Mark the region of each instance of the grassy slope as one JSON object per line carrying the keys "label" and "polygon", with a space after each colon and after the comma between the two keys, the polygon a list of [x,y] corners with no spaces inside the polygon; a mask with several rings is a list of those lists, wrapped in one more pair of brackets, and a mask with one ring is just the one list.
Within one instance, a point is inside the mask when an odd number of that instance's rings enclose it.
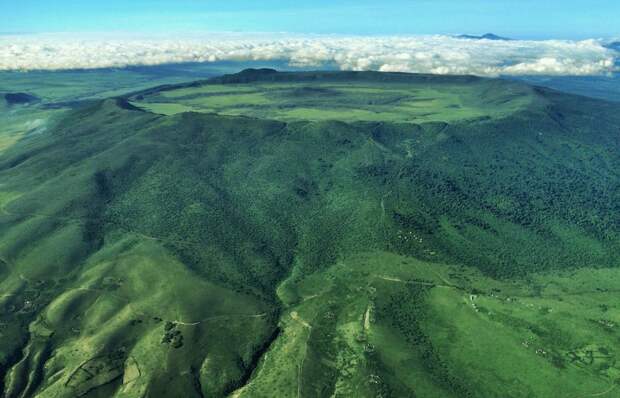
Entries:
{"label": "grassy slope", "polygon": [[500,118],[524,108],[540,98],[532,95],[532,88],[524,85],[502,82],[500,90],[496,81],[471,78],[447,78],[443,80],[419,76],[413,79],[406,75],[392,75],[392,79],[383,82],[378,74],[334,73],[325,73],[317,79],[303,79],[304,75],[295,74],[296,80],[290,80],[288,74],[273,74],[263,72],[257,76],[263,79],[249,85],[237,80],[228,81],[216,78],[201,84],[170,86],[161,91],[149,91],[133,96],[134,105],[157,114],[171,115],[190,111],[228,115],[240,115],[286,121],[305,120],[321,121],[334,120],[349,122],[361,121],[406,122],[420,123],[434,121],[452,122],[460,120],[486,118]]}
{"label": "grassy slope", "polygon": [[[618,113],[615,105],[542,91],[533,92],[541,101],[506,118],[452,123],[345,123],[337,121],[285,122],[193,113],[163,116],[135,111],[123,101],[108,100],[71,113],[43,134],[27,136],[0,156],[0,251],[2,344],[0,357],[7,395],[80,396],[274,396],[363,396],[478,397],[582,395],[607,391],[619,377],[615,367],[618,313],[613,287],[620,251],[618,235]],[[566,278],[559,270],[589,269]]]}
{"label": "grassy slope", "polygon": [[178,83],[192,81],[206,77],[217,76],[232,70],[236,70],[240,65],[231,66],[219,63],[213,64],[198,64],[168,65],[145,67],[134,67],[118,69],[103,69],[68,71],[34,71],[26,72],[0,71],[0,92],[23,92],[33,94],[47,102],[63,102],[97,98],[105,98],[157,85]]}

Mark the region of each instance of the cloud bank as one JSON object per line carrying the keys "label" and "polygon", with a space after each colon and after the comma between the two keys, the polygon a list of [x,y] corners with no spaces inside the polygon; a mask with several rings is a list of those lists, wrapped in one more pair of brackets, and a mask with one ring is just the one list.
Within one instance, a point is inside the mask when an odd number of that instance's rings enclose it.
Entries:
{"label": "cloud bank", "polygon": [[216,34],[169,39],[161,37],[78,37],[58,35],[34,35],[0,36],[0,70],[48,70],[114,68],[139,65],[155,65],[171,63],[231,61],[284,61],[295,67],[316,68],[327,65],[345,70],[368,70],[447,74],[469,74],[485,76],[510,75],[597,75],[613,73],[619,53],[605,47],[600,40],[567,41],[563,40],[528,41],[515,40],[510,41],[474,40],[461,39],[449,36],[391,36],[375,37],[353,36],[300,36],[280,34],[269,35],[227,34]]}

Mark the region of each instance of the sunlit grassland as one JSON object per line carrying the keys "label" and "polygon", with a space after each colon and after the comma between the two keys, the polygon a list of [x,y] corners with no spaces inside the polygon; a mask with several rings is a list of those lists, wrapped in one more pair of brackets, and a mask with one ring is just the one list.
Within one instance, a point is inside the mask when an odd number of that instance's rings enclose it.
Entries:
{"label": "sunlit grassland", "polygon": [[528,90],[516,85],[499,94],[488,95],[489,88],[484,82],[473,85],[445,85],[437,87],[421,84],[352,82],[348,84],[319,82],[311,85],[304,83],[260,83],[251,85],[235,84],[226,85],[210,84],[174,90],[167,90],[134,100],[135,105],[156,113],[168,115],[189,111],[249,116],[287,121],[304,120],[377,121],[404,122],[454,121],[487,117],[503,117],[525,108],[535,100]]}
{"label": "sunlit grassland", "polygon": [[[227,291],[196,277],[156,242],[137,236],[108,245],[69,286],[66,282],[74,273],[67,271],[64,278],[50,279],[48,274],[63,275],[48,267],[45,271],[26,266],[42,261],[34,255],[16,261],[14,266],[19,267],[19,280],[3,280],[2,289],[6,294],[23,295],[35,305],[54,296],[38,318],[29,324],[31,360],[13,368],[7,376],[6,391],[11,392],[27,389],[32,370],[45,364],[46,371],[56,376],[49,379],[44,397],[71,391],[82,393],[101,387],[100,393],[110,381],[118,387],[120,381],[125,396],[143,396],[154,380],[139,375],[165,374],[167,368],[177,366],[177,362],[194,357],[195,366],[200,368],[204,359],[192,354],[201,350],[208,350],[218,357],[216,369],[204,368],[205,376],[223,369],[222,365],[228,362],[229,377],[242,377],[236,357],[218,342],[225,338],[240,350],[246,361],[261,339],[268,338],[263,334],[271,316],[268,308],[256,303],[252,298]],[[54,241],[40,247],[50,259],[55,258],[50,249],[57,247],[67,254],[76,249],[68,246],[81,237],[70,234],[55,233]],[[68,339],[50,359],[45,347],[57,339]],[[181,379],[169,381],[168,389],[182,391],[187,380]],[[234,328],[242,328],[249,333],[245,337],[232,335]],[[222,384],[213,373],[213,391],[221,390]],[[161,343],[168,330],[175,332],[169,344]],[[96,378],[89,377],[87,366],[98,367]],[[11,328],[4,330],[10,336]],[[103,347],[116,347],[110,351]],[[60,372],[70,368],[72,372]]]}
{"label": "sunlit grassland", "polygon": [[10,108],[4,108],[0,107],[0,153],[10,147],[21,139],[31,134],[39,134],[45,131],[54,120],[62,115],[63,111],[58,109],[43,109],[37,106],[34,105],[30,106],[18,106]]}
{"label": "sunlit grassland", "polygon": [[196,111],[196,108],[189,106],[185,104],[169,103],[150,103],[147,108],[140,104],[140,106],[156,114],[167,115],[172,115],[180,113]]}
{"label": "sunlit grassland", "polygon": [[167,99],[187,98],[204,96],[210,94],[221,94],[228,95],[245,93],[258,91],[256,87],[244,85],[204,85],[197,87],[183,88],[167,91],[161,91],[160,96]]}
{"label": "sunlit grassland", "polygon": [[[617,285],[620,280],[620,271],[616,269],[586,269],[565,274],[548,273],[534,274],[529,278],[506,281],[484,277],[476,269],[424,262],[388,253],[359,253],[324,272],[288,281],[280,287],[279,294],[287,308],[282,318],[282,335],[263,359],[249,384],[237,392],[240,397],[266,396],[273,390],[280,396],[317,395],[324,393],[346,396],[371,396],[387,391],[403,396],[413,391],[422,396],[463,397],[476,391],[474,396],[501,397],[506,395],[506,386],[502,380],[511,380],[511,396],[591,395],[615,390],[620,373],[615,361],[617,355],[615,343],[620,320],[620,302],[617,298]],[[334,385],[334,390],[319,390],[324,385]]]}

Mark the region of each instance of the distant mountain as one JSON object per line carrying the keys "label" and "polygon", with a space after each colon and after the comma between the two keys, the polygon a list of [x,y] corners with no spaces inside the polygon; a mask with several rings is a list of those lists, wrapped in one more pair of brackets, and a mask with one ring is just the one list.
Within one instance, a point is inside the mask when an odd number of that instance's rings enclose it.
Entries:
{"label": "distant mountain", "polygon": [[505,41],[509,41],[513,39],[511,39],[496,35],[492,33],[488,33],[481,36],[465,34],[459,35],[455,37],[461,39],[476,40],[486,40]]}
{"label": "distant mountain", "polygon": [[612,50],[620,52],[620,41],[616,41],[605,45],[604,47],[609,48],[607,49],[612,49]]}

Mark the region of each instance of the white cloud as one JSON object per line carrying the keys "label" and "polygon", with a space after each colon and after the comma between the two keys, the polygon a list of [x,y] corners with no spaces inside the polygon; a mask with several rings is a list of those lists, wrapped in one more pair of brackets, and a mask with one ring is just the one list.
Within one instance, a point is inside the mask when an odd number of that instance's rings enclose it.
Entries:
{"label": "white cloud", "polygon": [[328,64],[344,70],[371,70],[450,74],[470,74],[487,76],[540,74],[549,75],[587,75],[606,74],[613,71],[617,53],[604,47],[600,40],[564,41],[556,40],[534,41],[508,41],[468,40],[445,36],[390,36],[376,37],[354,36],[308,36],[277,34],[215,34],[171,39],[162,37],[82,36],[54,35],[42,35],[0,36],[0,70],[39,70],[84,69],[172,63],[230,61],[285,61],[295,67],[316,68]]}

